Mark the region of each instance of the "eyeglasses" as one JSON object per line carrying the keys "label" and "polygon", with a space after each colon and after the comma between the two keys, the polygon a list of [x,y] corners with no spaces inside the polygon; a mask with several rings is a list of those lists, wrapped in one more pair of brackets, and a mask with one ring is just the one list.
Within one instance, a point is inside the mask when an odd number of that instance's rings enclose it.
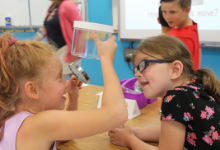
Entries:
{"label": "eyeglasses", "polygon": [[142,60],[139,64],[139,65],[134,68],[134,74],[135,76],[138,71],[143,72],[147,67],[148,66],[152,64],[150,63],[170,63],[173,61],[159,60],[150,60],[144,59],[146,60]]}

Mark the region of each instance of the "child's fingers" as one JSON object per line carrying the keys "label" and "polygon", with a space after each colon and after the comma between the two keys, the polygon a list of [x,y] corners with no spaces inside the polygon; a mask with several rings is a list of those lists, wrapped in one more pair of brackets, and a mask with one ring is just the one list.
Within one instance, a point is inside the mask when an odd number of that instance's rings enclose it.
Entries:
{"label": "child's fingers", "polygon": [[109,138],[110,137],[114,137],[114,132],[110,131],[108,133]]}
{"label": "child's fingers", "polygon": [[114,136],[118,133],[116,132],[120,129],[114,129],[116,130],[112,130],[108,132],[108,135],[113,138],[114,137],[116,137]]}
{"label": "child's fingers", "polygon": [[81,87],[83,83],[80,81],[78,85],[78,87]]}
{"label": "child's fingers", "polygon": [[119,128],[124,128],[124,125],[120,125],[122,126],[116,127],[118,128],[121,129]]}
{"label": "child's fingers", "polygon": [[77,87],[80,87],[82,84],[83,83],[79,80],[77,80]]}
{"label": "child's fingers", "polygon": [[[95,32],[96,31],[91,30],[93,31],[90,31],[92,37],[96,44],[97,42],[97,45],[100,41],[101,42],[98,36]],[[116,40],[116,36],[112,35],[111,36],[109,39],[109,41],[115,41]]]}
{"label": "child's fingers", "polygon": [[73,89],[72,88],[77,86],[77,81],[78,81],[76,77],[73,75],[72,75],[69,80],[69,84],[70,82],[69,86],[69,90]]}
{"label": "child's fingers", "polygon": [[76,83],[77,87],[81,87],[82,86],[82,82],[79,80],[73,75],[72,75],[70,79],[70,82]]}
{"label": "child's fingers", "polygon": [[96,31],[91,30],[93,31],[90,31],[92,37],[96,44],[97,44],[101,41],[100,40],[95,32]]}
{"label": "child's fingers", "polygon": [[111,36],[109,40],[113,41],[114,42],[116,40],[116,36],[112,35]]}
{"label": "child's fingers", "polygon": [[71,75],[70,80],[72,81],[73,80],[77,80],[77,78],[73,75]]}
{"label": "child's fingers", "polygon": [[111,143],[115,145],[117,145],[117,143],[115,141],[111,140]]}
{"label": "child's fingers", "polygon": [[119,130],[121,130],[119,128],[115,128],[111,130],[110,129],[109,133],[114,133],[118,131]]}

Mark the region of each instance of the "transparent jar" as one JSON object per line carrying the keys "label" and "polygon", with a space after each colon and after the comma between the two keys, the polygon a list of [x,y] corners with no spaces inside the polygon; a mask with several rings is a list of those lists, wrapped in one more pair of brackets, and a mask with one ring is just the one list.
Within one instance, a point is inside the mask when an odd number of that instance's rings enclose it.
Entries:
{"label": "transparent jar", "polygon": [[94,59],[99,59],[96,46],[94,41],[90,33],[91,30],[95,31],[101,41],[105,41],[108,40],[114,31],[114,30],[113,26],[104,25],[95,23],[80,21],[75,21],[74,24],[74,30],[72,46],[71,53],[72,55],[85,58]]}

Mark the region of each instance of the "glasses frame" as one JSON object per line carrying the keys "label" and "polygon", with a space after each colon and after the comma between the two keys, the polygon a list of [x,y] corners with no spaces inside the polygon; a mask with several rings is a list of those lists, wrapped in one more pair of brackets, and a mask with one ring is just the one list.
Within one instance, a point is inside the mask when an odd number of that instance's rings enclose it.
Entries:
{"label": "glasses frame", "polygon": [[[135,67],[133,73],[134,71],[134,75],[139,71],[142,73],[147,67],[148,66],[150,65],[146,64],[151,62],[156,63],[170,63],[174,61],[159,60],[149,60],[145,59],[141,61],[138,65],[138,66]],[[140,64],[144,61],[145,62],[145,66],[141,71],[140,69],[139,65],[140,66]],[[136,70],[138,71],[135,71]]]}

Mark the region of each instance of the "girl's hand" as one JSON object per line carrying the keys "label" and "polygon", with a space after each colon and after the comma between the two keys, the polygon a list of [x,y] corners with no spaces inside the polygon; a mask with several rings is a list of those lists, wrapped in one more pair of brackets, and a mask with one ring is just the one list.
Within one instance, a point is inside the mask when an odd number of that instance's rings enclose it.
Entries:
{"label": "girl's hand", "polygon": [[73,101],[72,102],[77,100],[79,96],[78,87],[78,85],[81,85],[78,81],[76,77],[73,75],[72,75],[69,80],[70,83],[68,88],[69,100],[69,101]]}
{"label": "girl's hand", "polygon": [[94,31],[91,31],[91,33],[92,37],[95,42],[97,49],[100,60],[103,58],[106,60],[107,59],[113,62],[114,62],[114,59],[117,46],[116,41],[115,43],[116,37],[113,35],[110,37],[111,38],[106,41],[102,42]]}
{"label": "girl's hand", "polygon": [[108,132],[108,134],[110,137],[111,142],[116,145],[127,147],[129,147],[129,144],[133,137],[135,137],[135,136],[132,130],[128,125],[126,122],[124,125],[114,129]]}

